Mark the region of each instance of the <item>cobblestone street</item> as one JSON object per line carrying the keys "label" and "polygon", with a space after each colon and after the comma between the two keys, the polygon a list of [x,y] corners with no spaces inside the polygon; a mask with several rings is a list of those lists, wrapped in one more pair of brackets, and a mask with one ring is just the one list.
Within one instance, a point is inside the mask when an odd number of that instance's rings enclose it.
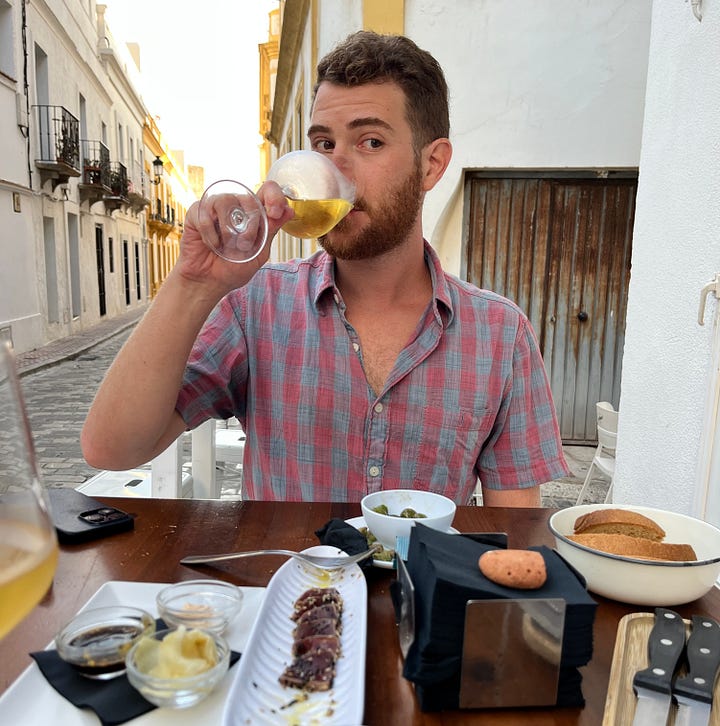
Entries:
{"label": "cobblestone street", "polygon": [[84,461],[79,445],[79,434],[91,402],[103,376],[122,344],[131,332],[127,330],[81,354],[76,358],[62,361],[22,377],[21,383],[25,397],[37,454],[45,484],[52,487],[63,486],[75,487],[99,472]]}
{"label": "cobblestone street", "polygon": [[[127,337],[138,314],[129,321],[115,321],[117,331],[114,335],[111,320],[96,329],[18,357],[22,375],[21,382],[27,406],[40,467],[45,484],[50,487],[78,487],[99,472],[84,461],[80,449],[79,434],[87,412],[104,374]],[[551,507],[565,507],[575,503],[594,451],[593,447],[567,446],[564,451],[573,476],[543,485],[543,505]],[[238,474],[220,469],[218,475],[224,497],[238,495]],[[592,481],[586,501],[603,501],[607,490],[607,481],[601,478]],[[189,441],[184,441],[185,457],[189,460]],[[101,342],[94,344],[93,335],[100,336]]]}

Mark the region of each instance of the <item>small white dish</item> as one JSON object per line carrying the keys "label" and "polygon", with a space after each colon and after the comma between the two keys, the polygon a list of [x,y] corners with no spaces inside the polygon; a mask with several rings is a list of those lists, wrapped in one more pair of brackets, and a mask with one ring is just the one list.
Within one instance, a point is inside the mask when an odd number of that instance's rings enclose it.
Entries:
{"label": "small white dish", "polygon": [[388,549],[394,549],[397,537],[409,537],[412,528],[419,522],[429,528],[444,532],[452,525],[456,510],[456,504],[450,498],[432,491],[413,489],[389,489],[374,492],[366,495],[360,501],[361,513],[374,537]]}

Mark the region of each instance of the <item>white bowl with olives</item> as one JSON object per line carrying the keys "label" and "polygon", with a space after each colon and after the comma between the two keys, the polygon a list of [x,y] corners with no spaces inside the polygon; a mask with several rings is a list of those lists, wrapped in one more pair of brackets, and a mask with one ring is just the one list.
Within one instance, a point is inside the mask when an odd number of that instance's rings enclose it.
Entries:
{"label": "white bowl with olives", "polygon": [[450,528],[456,512],[456,505],[452,500],[444,496],[430,491],[400,489],[379,491],[365,496],[361,501],[362,514],[368,529],[383,546],[392,549],[396,549],[396,537],[401,536],[409,536],[410,531],[416,522],[443,532]]}

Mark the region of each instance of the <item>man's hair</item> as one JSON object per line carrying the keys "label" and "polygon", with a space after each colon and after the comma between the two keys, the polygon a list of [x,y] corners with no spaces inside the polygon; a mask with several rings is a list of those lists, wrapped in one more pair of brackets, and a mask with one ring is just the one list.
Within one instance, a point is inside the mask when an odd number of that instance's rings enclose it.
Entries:
{"label": "man's hair", "polygon": [[321,59],[318,65],[318,76],[314,91],[315,95],[320,84],[324,82],[350,87],[389,81],[395,82],[403,91],[406,99],[406,117],[411,128],[416,152],[435,139],[449,137],[449,125],[448,87],[441,67],[431,54],[421,49],[408,37],[392,35],[382,35],[368,31],[359,31],[349,36]]}

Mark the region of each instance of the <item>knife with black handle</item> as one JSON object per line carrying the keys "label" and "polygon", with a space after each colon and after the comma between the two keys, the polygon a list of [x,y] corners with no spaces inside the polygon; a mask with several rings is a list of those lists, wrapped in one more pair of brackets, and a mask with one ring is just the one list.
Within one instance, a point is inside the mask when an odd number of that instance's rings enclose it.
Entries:
{"label": "knife with black handle", "polygon": [[688,663],[688,674],[675,682],[673,694],[678,704],[678,711],[675,721],[675,726],[707,726],[710,719],[715,683],[720,665],[720,624],[709,616],[692,615],[692,630],[686,646],[686,655]]}
{"label": "knife with black handle", "polygon": [[637,703],[633,722],[633,726],[666,726],[671,703],[672,681],[685,645],[685,623],[678,613],[664,608],[656,608],[655,613],[655,622],[648,640],[648,649],[649,667],[634,674],[633,688],[637,696]]}

